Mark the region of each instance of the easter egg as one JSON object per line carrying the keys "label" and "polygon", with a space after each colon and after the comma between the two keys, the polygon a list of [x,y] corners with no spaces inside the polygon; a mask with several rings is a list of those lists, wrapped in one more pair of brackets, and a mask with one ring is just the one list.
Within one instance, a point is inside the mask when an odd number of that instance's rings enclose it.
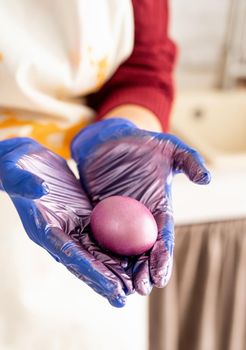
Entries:
{"label": "easter egg", "polygon": [[157,239],[158,228],[155,220],[152,214],[146,206],[133,198],[121,196],[112,196],[100,201],[94,208],[91,215],[90,222],[92,233],[99,245],[117,254],[122,255],[129,256],[142,254],[151,248]]}

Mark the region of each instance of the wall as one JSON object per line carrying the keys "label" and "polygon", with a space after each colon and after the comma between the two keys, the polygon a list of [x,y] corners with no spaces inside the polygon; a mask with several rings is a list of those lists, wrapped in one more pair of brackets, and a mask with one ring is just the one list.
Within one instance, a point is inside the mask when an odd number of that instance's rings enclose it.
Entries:
{"label": "wall", "polygon": [[228,22],[228,18],[230,7],[230,0],[219,0],[215,1],[211,0],[203,1],[189,0],[185,1],[179,0],[173,0],[169,2],[171,6],[171,34],[178,45],[179,49],[179,54],[177,74],[177,79],[178,85],[181,89],[194,88],[204,88],[217,86],[220,76],[220,72],[223,56],[223,46],[225,41]]}

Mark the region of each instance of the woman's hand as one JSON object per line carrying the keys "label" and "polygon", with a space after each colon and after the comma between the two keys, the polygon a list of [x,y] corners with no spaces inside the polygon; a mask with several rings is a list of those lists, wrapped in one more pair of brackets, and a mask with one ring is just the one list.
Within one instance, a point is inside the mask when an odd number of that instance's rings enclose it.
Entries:
{"label": "woman's hand", "polygon": [[[124,306],[126,299],[126,295],[132,292],[132,286],[131,279],[124,270],[124,259],[119,259],[112,257],[101,250],[89,237],[90,228],[89,224],[92,205],[80,184],[71,171],[64,159],[43,147],[32,139],[26,138],[15,138],[0,142],[0,184],[11,198],[19,214],[28,236],[36,243],[48,251],[54,258],[65,266],[74,274],[90,286],[98,293],[107,298],[112,305],[118,307]],[[92,254],[90,250],[95,247]]]}
{"label": "woman's hand", "polygon": [[117,118],[99,122],[84,129],[77,135],[72,144],[72,155],[77,164],[81,183],[93,205],[107,197],[115,195],[129,196],[142,202],[152,213],[158,225],[158,238],[152,249],[141,256],[130,258],[128,262],[128,269],[131,273],[135,290],[144,295],[149,294],[153,285],[161,288],[167,284],[171,274],[173,257],[174,237],[174,227],[171,194],[172,177],[177,173],[184,172],[190,180],[198,184],[207,184],[210,180],[210,174],[204,165],[204,161],[196,151],[190,148],[173,135],[147,131],[139,129],[132,123],[124,119]]}

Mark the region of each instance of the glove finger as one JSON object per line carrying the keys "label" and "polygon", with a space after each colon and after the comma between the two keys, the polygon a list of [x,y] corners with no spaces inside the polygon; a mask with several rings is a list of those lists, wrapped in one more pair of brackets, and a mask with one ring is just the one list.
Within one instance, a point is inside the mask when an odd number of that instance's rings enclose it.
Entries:
{"label": "glove finger", "polygon": [[124,290],[123,290],[121,281],[105,266],[77,243],[58,228],[49,228],[46,232],[43,240],[44,244],[43,245],[50,253],[58,258],[63,265],[65,265],[70,272],[83,281],[95,291],[108,299],[111,304],[116,307],[123,307],[126,302],[126,296]]}
{"label": "glove finger", "polygon": [[157,240],[152,249],[150,255],[150,272],[151,278],[155,286],[159,288],[166,286],[170,278],[172,269],[173,252],[174,240],[174,225],[172,216],[165,216],[164,228],[159,234]]}
{"label": "glove finger", "polygon": [[[23,154],[22,150],[24,145],[26,149],[36,145],[38,143],[30,138],[28,138],[16,137],[18,138],[13,138],[1,141],[0,142],[0,159],[6,155],[7,154],[15,150],[16,152],[14,156],[13,157],[13,161],[17,160],[15,159],[17,158]],[[21,147],[20,151],[19,148],[19,147]]]}
{"label": "glove finger", "polygon": [[183,172],[187,175],[189,179],[195,183],[200,184],[208,184],[211,179],[210,173],[205,166],[205,162],[201,155],[195,150],[189,147],[180,141],[178,145],[174,152],[174,159],[173,168],[174,172]]}
{"label": "glove finger", "polygon": [[138,258],[134,265],[133,270],[133,281],[135,290],[141,295],[149,295],[152,289],[152,283],[150,278],[149,259],[149,255],[145,254],[144,254]]}
{"label": "glove finger", "polygon": [[110,253],[102,250],[95,242],[91,240],[90,236],[87,234],[82,234],[79,240],[80,244],[91,254],[98,260],[101,262],[110,270],[122,281],[125,294],[128,295],[133,293],[133,286],[131,276],[126,271],[128,264],[128,258],[123,258],[117,257]]}
{"label": "glove finger", "polygon": [[27,138],[14,138],[6,140],[0,142],[0,182],[2,186],[2,189],[6,191],[9,195],[14,196],[20,196],[31,199],[36,199],[41,197],[49,192],[47,185],[38,175],[34,175],[18,166],[17,167],[17,163],[20,157],[28,151],[38,147],[38,143],[31,139]]}
{"label": "glove finger", "polygon": [[9,153],[7,160],[3,160],[0,164],[0,176],[3,188],[10,196],[19,196],[31,199],[36,199],[41,197],[44,195],[50,193],[47,184],[40,177],[18,167],[11,159],[11,153]]}

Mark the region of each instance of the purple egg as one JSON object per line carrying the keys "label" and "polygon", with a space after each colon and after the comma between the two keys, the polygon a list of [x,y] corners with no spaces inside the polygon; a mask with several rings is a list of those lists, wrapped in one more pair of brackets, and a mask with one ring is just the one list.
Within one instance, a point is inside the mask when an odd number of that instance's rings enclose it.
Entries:
{"label": "purple egg", "polygon": [[129,197],[117,196],[113,196],[105,199],[98,203],[93,210],[91,216],[91,225],[92,233],[97,242],[103,247],[117,254],[128,256],[141,254],[150,249],[156,241],[158,230],[156,222],[152,214],[147,207],[138,201]]}

